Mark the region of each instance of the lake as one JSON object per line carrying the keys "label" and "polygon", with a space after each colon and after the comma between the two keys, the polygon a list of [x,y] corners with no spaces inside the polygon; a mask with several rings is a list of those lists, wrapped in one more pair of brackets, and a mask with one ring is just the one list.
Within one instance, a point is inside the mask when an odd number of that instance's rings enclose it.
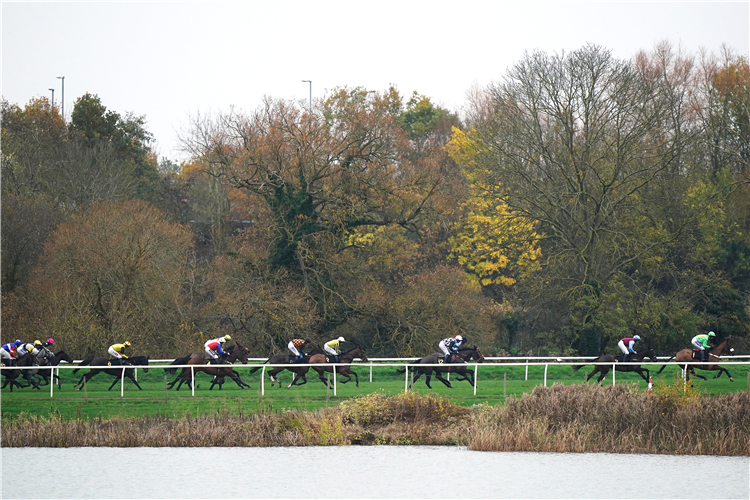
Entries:
{"label": "lake", "polygon": [[345,446],[337,447],[199,448],[2,448],[2,499],[100,499],[307,498],[332,499],[411,498],[626,499],[746,499],[750,498],[750,458],[742,457],[504,452],[477,452],[458,447],[414,446]]}

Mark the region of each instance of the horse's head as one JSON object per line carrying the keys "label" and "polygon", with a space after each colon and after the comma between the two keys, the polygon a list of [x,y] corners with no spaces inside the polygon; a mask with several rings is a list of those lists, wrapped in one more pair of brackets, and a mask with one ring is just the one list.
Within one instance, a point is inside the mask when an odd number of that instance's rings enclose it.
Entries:
{"label": "horse's head", "polygon": [[58,363],[64,361],[69,363],[73,362],[72,358],[64,351],[58,351],[54,356],[55,359]]}
{"label": "horse's head", "polygon": [[364,349],[359,346],[355,346],[355,347],[346,352],[342,357],[346,356],[352,360],[355,358],[359,358],[366,363],[368,360]]}
{"label": "horse's head", "polygon": [[725,354],[724,353],[728,354],[732,356],[734,355],[734,349],[732,346],[732,342],[731,337],[727,337],[725,341],[723,342],[724,346],[721,351],[721,354]]}
{"label": "horse's head", "polygon": [[652,362],[657,362],[658,360],[655,352],[651,347],[640,352],[641,356],[642,355],[641,359],[649,358]]}
{"label": "horse's head", "polygon": [[133,365],[145,366],[145,368],[143,368],[144,373],[147,373],[148,371],[149,360],[148,356],[134,356],[136,357],[131,357],[128,361]]}
{"label": "horse's head", "polygon": [[239,360],[245,364],[248,362],[248,350],[243,346],[237,342],[231,349],[229,358],[230,362],[235,362],[233,361]]}

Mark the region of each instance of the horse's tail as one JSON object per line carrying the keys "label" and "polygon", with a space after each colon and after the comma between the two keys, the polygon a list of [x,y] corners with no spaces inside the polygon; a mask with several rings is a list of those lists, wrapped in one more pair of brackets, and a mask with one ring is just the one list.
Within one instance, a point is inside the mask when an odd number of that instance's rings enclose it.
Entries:
{"label": "horse's tail", "polygon": [[88,359],[81,361],[78,365],[79,368],[75,368],[72,372],[74,374],[81,368],[79,367],[90,365],[91,361],[92,363],[93,358],[89,358],[91,359]]}
{"label": "horse's tail", "polygon": [[[404,374],[406,371],[406,367],[401,368],[397,369],[397,374]],[[420,364],[423,358],[421,358],[416,360],[409,364]]]}
{"label": "horse's tail", "polygon": [[259,370],[273,358],[269,357],[267,360],[260,365],[253,368],[248,372],[251,374],[252,374],[258,371]]}
{"label": "horse's tail", "polygon": [[587,365],[585,364],[581,364],[577,365],[571,365],[574,372],[575,372]]}
{"label": "horse's tail", "polygon": [[[665,364],[661,366],[661,368],[655,373],[660,374],[665,369],[667,365]],[[665,363],[667,363],[673,359],[674,359],[676,355],[674,355],[668,359]]]}
{"label": "horse's tail", "polygon": [[[170,365],[180,365],[187,364],[190,359],[191,355],[187,355],[187,356],[180,358],[175,359]],[[176,373],[177,369],[178,368],[166,368],[165,371],[167,373],[172,374]]]}

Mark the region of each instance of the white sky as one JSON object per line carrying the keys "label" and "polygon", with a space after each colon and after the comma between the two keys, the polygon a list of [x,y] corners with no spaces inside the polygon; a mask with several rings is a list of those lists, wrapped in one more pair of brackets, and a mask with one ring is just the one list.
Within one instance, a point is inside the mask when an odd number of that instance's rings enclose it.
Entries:
{"label": "white sky", "polygon": [[465,94],[471,87],[501,80],[509,67],[536,48],[551,53],[574,50],[590,42],[612,50],[615,57],[627,59],[665,39],[695,55],[700,47],[718,53],[723,42],[746,57],[750,51],[750,2],[557,2],[469,0],[291,0],[226,2],[12,2],[2,1],[2,97],[23,107],[33,97],[54,95],[58,106],[62,96],[60,75],[65,75],[65,113],[69,117],[76,99],[87,92],[98,95],[109,110],[146,116],[147,128],[155,136],[158,155],[179,161],[177,133],[187,127],[191,116],[227,111],[231,105],[246,112],[256,109],[264,95],[286,99],[309,99],[309,86],[301,80],[311,80],[314,100],[339,85],[382,91],[394,83],[406,99],[415,90],[454,112],[466,104]]}

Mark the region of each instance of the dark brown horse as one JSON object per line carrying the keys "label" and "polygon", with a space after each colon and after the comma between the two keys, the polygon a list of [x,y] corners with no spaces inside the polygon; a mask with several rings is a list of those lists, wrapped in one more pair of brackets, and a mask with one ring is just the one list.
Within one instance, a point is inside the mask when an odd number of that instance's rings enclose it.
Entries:
{"label": "dark brown horse", "polygon": [[[34,379],[32,375],[32,370],[21,370],[5,369],[1,371],[5,379],[2,388],[4,388],[10,383],[10,390],[12,393],[14,387],[23,388],[31,386],[36,389],[40,388],[38,383]],[[37,358],[30,352],[28,352],[15,360],[14,366],[25,367],[36,366],[38,362]],[[20,377],[25,380],[27,384],[22,384],[18,379]]]}
{"label": "dark brown horse", "polygon": [[[634,364],[622,364],[615,360],[620,358],[611,355],[603,355],[592,361],[595,365],[594,370],[586,376],[586,383],[598,372],[600,375],[597,381],[600,385],[611,369],[613,364],[615,365],[615,370],[625,372],[637,372],[645,381],[649,381],[650,374],[649,370],[638,365]],[[653,349],[648,349],[640,350],[636,355],[631,355],[634,359],[629,360],[628,363],[638,363],[643,361],[643,359],[648,358],[653,362],[657,362],[657,358]],[[573,371],[576,371],[590,363],[578,365],[573,366]],[[606,364],[596,364],[597,363],[608,363]]]}
{"label": "dark brown horse", "polygon": [[245,383],[231,366],[237,360],[247,364],[248,352],[246,348],[237,342],[230,350],[229,354],[223,363],[207,364],[210,359],[208,354],[204,352],[192,353],[185,362],[180,364],[192,365],[189,367],[183,367],[180,373],[167,387],[171,390],[178,381],[177,391],[185,383],[192,388],[192,382],[195,373],[202,372],[214,376],[209,391],[217,384],[221,390],[225,377],[229,377],[232,380],[241,388],[251,388],[250,384]]}
{"label": "dark brown horse", "polygon": [[[723,367],[717,364],[711,364],[712,361],[715,362],[720,360],[720,356],[724,354],[734,355],[734,350],[731,346],[731,336],[727,339],[708,350],[708,359],[706,364],[694,365],[683,365],[687,370],[685,376],[688,381],[690,373],[704,380],[708,380],[703,376],[694,372],[695,368],[702,370],[719,371],[713,378],[718,378],[724,371],[733,383],[732,375]],[[699,358],[694,358],[694,353],[693,349],[683,349],[667,360],[667,363],[673,359],[679,363],[688,363],[702,360]],[[661,373],[665,369],[667,365],[663,365],[657,373]]]}
{"label": "dark brown horse", "polygon": [[[80,378],[78,382],[73,386],[79,390],[98,373],[103,372],[116,378],[107,390],[111,390],[120,380],[123,375],[134,383],[139,390],[143,390],[134,377],[134,367],[139,366],[145,366],[144,372],[148,371],[148,364],[149,358],[146,356],[136,356],[126,359],[98,358],[87,359],[81,362],[78,366],[89,366],[90,370]],[[80,368],[73,369],[73,374],[77,373]]]}
{"label": "dark brown horse", "polygon": [[[335,369],[335,373],[343,376],[347,379],[341,381],[342,384],[351,381],[352,374],[355,378],[356,385],[358,388],[358,377],[357,373],[351,370],[350,365],[355,358],[358,358],[365,362],[368,361],[364,348],[356,346],[341,354]],[[320,364],[330,362],[326,354],[316,354],[311,357],[309,361],[310,366],[317,372],[321,381],[328,386],[328,382],[324,376],[326,372],[329,373],[334,373],[334,367],[332,366],[315,366]]]}
{"label": "dark brown horse", "polygon": [[414,370],[414,377],[410,385],[410,389],[417,380],[424,374],[426,386],[431,389],[430,381],[433,371],[437,379],[449,388],[453,388],[449,380],[442,377],[441,373],[456,373],[459,377],[455,380],[467,380],[473,387],[474,383],[473,372],[468,369],[467,361],[475,360],[479,363],[484,362],[484,356],[478,348],[475,346],[471,348],[463,348],[458,350],[455,362],[445,363],[444,360],[445,356],[441,353],[434,353],[414,362],[418,365],[431,365],[438,364],[441,366],[420,366],[412,367]]}
{"label": "dark brown horse", "polygon": [[[278,354],[270,357],[262,364],[280,365],[284,366],[274,366],[267,372],[271,379],[271,386],[276,382],[281,389],[281,382],[277,375],[283,371],[288,370],[294,373],[295,377],[288,389],[293,385],[303,385],[307,383],[306,376],[310,368],[308,363],[312,355],[325,353],[319,346],[313,345],[311,350],[304,356],[302,360],[297,361],[298,358],[289,354]],[[262,368],[262,366],[258,366],[251,369],[248,373],[253,374]]]}

